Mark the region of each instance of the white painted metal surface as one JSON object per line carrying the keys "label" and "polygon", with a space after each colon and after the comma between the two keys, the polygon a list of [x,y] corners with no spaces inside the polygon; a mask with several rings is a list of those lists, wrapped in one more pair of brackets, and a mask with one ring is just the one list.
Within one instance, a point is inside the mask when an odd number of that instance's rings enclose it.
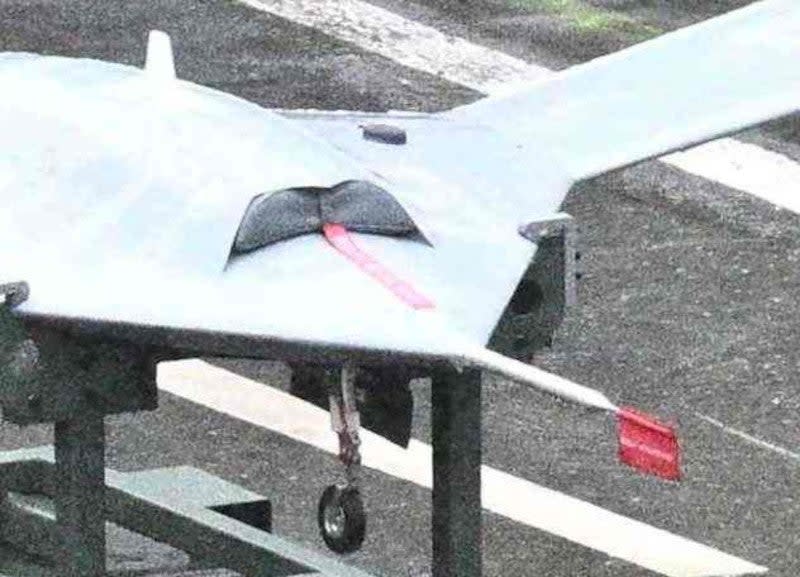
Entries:
{"label": "white painted metal surface", "polygon": [[[400,148],[362,140],[355,115],[304,115],[305,130],[273,113],[229,95],[131,68],[92,61],[15,54],[0,56],[0,123],[5,127],[0,136],[0,257],[5,278],[29,280],[33,293],[22,312],[388,350],[465,357],[485,365],[479,353],[536,247],[516,234],[519,224],[554,213],[575,178],[785,113],[796,106],[800,72],[795,67],[765,66],[760,60],[784,62],[797,54],[800,7],[781,0],[772,0],[572,70],[505,98],[475,104],[443,117],[403,116],[392,119],[409,130],[409,144]],[[231,241],[249,200],[261,192],[296,186],[328,186],[347,179],[368,179],[385,188],[402,203],[433,244],[363,235],[357,240],[368,250],[437,303],[436,313],[412,310],[345,260],[316,235],[300,237],[227,261]],[[673,79],[666,92],[662,76]]]}
{"label": "white painted metal surface", "polygon": [[[11,129],[0,135],[5,164],[0,252],[5,276],[30,282],[32,298],[19,308],[24,313],[216,332],[448,356],[508,373],[508,363],[518,365],[515,379],[528,367],[510,360],[498,368],[481,347],[536,247],[517,234],[521,214],[552,213],[570,185],[554,163],[528,165],[515,158],[520,152],[488,131],[428,117],[415,118],[413,146],[396,147],[364,141],[355,125],[348,136],[376,154],[364,156],[372,171],[299,131],[282,117],[236,99],[184,83],[152,81],[149,72],[96,62],[26,56],[0,58],[0,78],[12,86],[0,103],[0,121]],[[335,252],[320,235],[306,235],[227,260],[232,239],[249,200],[258,193],[293,186],[324,186],[355,178],[373,179],[393,193],[413,216],[433,245],[361,234],[360,243],[438,303],[433,312],[413,310]],[[564,381],[545,389],[605,409],[614,407],[598,393]],[[532,195],[527,187],[535,176],[538,188]],[[472,140],[492,144],[488,149],[471,145]],[[152,56],[152,66],[170,72]],[[539,373],[527,381],[541,386]]]}
{"label": "white painted metal surface", "polygon": [[574,179],[585,178],[734,132],[765,121],[800,110],[800,67],[792,64],[800,61],[800,4],[795,0],[767,0],[572,68],[547,80],[531,83],[526,88],[512,87],[506,92],[451,111],[453,117],[484,122],[521,141],[547,142],[553,152],[565,163]]}
{"label": "white painted metal surface", "polygon": [[145,69],[152,77],[170,81],[176,78],[174,59],[170,37],[164,32],[156,30],[152,30],[149,34],[147,47]]}
{"label": "white painted metal surface", "polygon": [[[421,23],[410,20],[361,0],[292,0],[239,0],[250,7],[311,27],[412,68],[456,82],[490,95],[506,93],[535,80],[545,80],[558,74],[545,68],[442,32]],[[800,181],[798,164],[784,155],[725,137],[711,144],[703,144],[682,152],[661,157],[661,161],[685,171],[745,192],[800,213],[800,202],[794,191]]]}
{"label": "white painted metal surface", "polygon": [[[462,333],[481,345],[535,247],[517,235],[518,203],[495,201],[504,183],[478,188],[468,179],[446,178],[446,174],[412,166],[388,180],[274,114],[230,96],[182,82],[152,82],[148,74],[131,68],[92,61],[5,54],[0,60],[0,82],[8,88],[0,97],[0,175],[1,216],[0,249],[4,278],[29,280],[32,298],[20,309],[24,313],[103,320],[433,354],[457,355],[454,337]],[[287,241],[226,262],[233,237],[249,200],[258,193],[293,186],[328,186],[346,179],[370,179],[396,195],[434,244],[361,235],[361,244],[440,306],[436,316],[413,311],[331,249],[321,236],[311,235]],[[570,185],[553,164],[541,177],[553,199],[562,196]],[[449,137],[446,131],[436,130],[433,145]],[[453,166],[460,159],[453,151],[447,162]],[[525,193],[526,202],[532,210],[536,202]]]}

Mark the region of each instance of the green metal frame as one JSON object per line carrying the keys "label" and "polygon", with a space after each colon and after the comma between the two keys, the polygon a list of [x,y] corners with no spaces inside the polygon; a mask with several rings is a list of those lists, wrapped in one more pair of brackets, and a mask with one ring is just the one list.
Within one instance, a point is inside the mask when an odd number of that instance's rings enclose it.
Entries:
{"label": "green metal frame", "polygon": [[[59,461],[60,451],[50,446],[0,453],[0,477],[4,496],[0,510],[0,538],[31,555],[53,559],[60,575],[91,577],[105,575],[104,523],[110,522],[183,550],[194,559],[234,570],[248,577],[284,576],[315,572],[328,577],[369,577],[367,573],[220,512],[230,505],[264,504],[264,497],[194,468],[181,467],[126,473],[104,470],[105,484],[98,490],[97,468],[84,475],[74,474],[74,455],[65,462]],[[23,500],[14,497],[15,493],[44,495],[52,499],[56,515],[26,505]],[[66,471],[70,471],[68,487],[61,487]],[[97,506],[104,499],[105,506]]]}
{"label": "green metal frame", "polygon": [[[77,334],[56,324],[22,323],[7,305],[0,305],[0,404],[5,419],[18,424],[54,422],[55,447],[0,453],[0,540],[30,553],[51,559],[62,577],[101,577],[106,567],[105,522],[110,522],[179,548],[198,560],[232,569],[248,577],[293,575],[311,572],[331,577],[369,577],[367,573],[269,533],[269,518],[258,528],[251,518],[269,514],[269,503],[262,497],[195,469],[183,468],[126,473],[106,470],[104,418],[107,414],[151,410],[157,407],[156,368],[160,350],[141,342],[102,340],[100,335]],[[458,370],[449,363],[437,362],[425,368],[433,377],[433,488],[432,501],[433,577],[481,577],[481,372],[475,369]],[[54,514],[32,509],[13,497],[19,493],[38,493],[52,499]],[[418,366],[413,359],[384,357],[384,365],[396,362]],[[342,351],[332,351],[329,363],[337,364]]]}
{"label": "green metal frame", "polygon": [[439,370],[433,377],[432,397],[433,492],[432,499],[433,577],[480,577],[482,571],[481,480],[481,371],[470,368],[461,372],[454,370]]}

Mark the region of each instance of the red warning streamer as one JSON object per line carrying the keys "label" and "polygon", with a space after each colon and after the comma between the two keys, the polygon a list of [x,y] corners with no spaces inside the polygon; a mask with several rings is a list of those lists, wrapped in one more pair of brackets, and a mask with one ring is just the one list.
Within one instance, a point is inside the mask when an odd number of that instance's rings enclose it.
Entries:
{"label": "red warning streamer", "polygon": [[413,286],[399,278],[370,255],[360,249],[353,241],[348,230],[340,224],[326,223],[323,227],[323,233],[330,244],[339,252],[380,283],[408,305],[415,309],[430,309],[436,307],[432,300],[417,291]]}
{"label": "red warning streamer", "polygon": [[670,480],[680,480],[679,446],[675,430],[657,421],[654,417],[628,407],[623,407],[618,410],[619,457],[622,462],[639,470],[648,473]]}

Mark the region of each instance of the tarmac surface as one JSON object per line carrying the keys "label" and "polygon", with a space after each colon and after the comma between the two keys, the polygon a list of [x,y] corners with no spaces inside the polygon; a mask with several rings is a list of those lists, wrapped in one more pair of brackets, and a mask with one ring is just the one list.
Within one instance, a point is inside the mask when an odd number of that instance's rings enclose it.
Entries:
{"label": "tarmac surface", "polygon": [[[583,274],[577,300],[551,347],[535,356],[537,365],[679,422],[684,448],[684,481],[677,485],[639,476],[616,464],[612,422],[513,384],[490,379],[484,387],[484,463],[771,568],[769,575],[792,577],[800,574],[800,460],[724,432],[714,421],[795,453],[800,449],[800,349],[800,234],[800,216],[653,161],[581,184],[572,191],[563,207],[580,223]],[[22,50],[143,63],[146,32],[157,27],[173,36],[178,76],[237,94],[269,107],[380,110],[394,109],[439,110],[480,97],[475,92],[401,66],[315,32],[228,1],[0,1],[0,50]],[[319,493],[342,473],[331,455],[163,393],[158,411],[108,419],[108,465],[123,471],[187,463],[273,498],[275,531],[320,550],[315,514]],[[634,22],[585,31],[568,18],[489,0],[432,0],[418,4],[397,0],[377,0],[377,4],[452,32],[549,66],[560,67],[620,48],[644,36],[702,19],[747,2],[591,2],[593,6]],[[370,529],[364,549],[348,559],[358,566],[386,576],[422,577],[430,560],[430,493],[424,488],[369,470],[364,477]],[[489,513],[485,513],[484,575],[654,576],[638,567]],[[222,575],[226,572],[193,570],[184,554],[116,529],[111,534],[110,572],[115,575]],[[796,117],[747,133],[742,137],[799,159],[800,126]],[[288,369],[279,364],[219,361],[227,367],[277,387],[286,387]],[[48,428],[1,426],[0,447],[14,448],[50,442]],[[429,441],[429,384],[416,380],[414,437]]]}

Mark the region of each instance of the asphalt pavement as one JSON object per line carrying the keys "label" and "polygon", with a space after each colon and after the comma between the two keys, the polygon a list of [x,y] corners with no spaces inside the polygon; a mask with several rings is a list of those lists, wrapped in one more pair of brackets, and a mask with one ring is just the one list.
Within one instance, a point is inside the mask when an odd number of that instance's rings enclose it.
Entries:
{"label": "asphalt pavement", "polygon": [[[800,460],[790,457],[799,451],[800,287],[800,217],[738,192],[651,161],[581,184],[572,191],[563,208],[579,221],[583,276],[578,286],[578,299],[551,347],[533,359],[540,366],[677,421],[684,444],[684,480],[678,485],[636,475],[616,463],[612,422],[513,384],[490,378],[484,396],[484,461],[502,470],[769,567],[771,576],[792,577],[800,574]],[[478,94],[230,1],[0,1],[0,50],[25,50],[142,64],[147,31],[156,27],[172,35],[179,76],[225,90],[271,107],[370,110],[439,110],[477,98]],[[276,531],[322,551],[316,528],[316,502],[323,487],[341,475],[333,456],[163,393],[157,412],[109,418],[109,466],[124,470],[183,464],[196,466],[273,498]],[[644,36],[694,21],[746,2],[592,2],[593,6],[635,20],[598,30],[582,30],[567,18],[487,0],[469,2],[380,0],[375,3],[543,64],[560,67],[623,47]],[[369,470],[365,480],[370,533],[363,551],[350,557],[354,564],[387,576],[425,576],[430,558],[430,495],[427,489]],[[485,576],[642,576],[654,573],[490,513],[485,513]],[[116,529],[112,534],[111,572],[116,575],[201,575],[183,554]],[[795,117],[743,136],[791,156],[797,154],[798,126]],[[47,428],[1,425],[0,446],[12,448],[50,442]],[[224,366],[283,388],[289,374],[283,365],[227,361]],[[414,437],[429,441],[429,384],[416,380]],[[763,444],[731,434],[730,429],[752,436]]]}

